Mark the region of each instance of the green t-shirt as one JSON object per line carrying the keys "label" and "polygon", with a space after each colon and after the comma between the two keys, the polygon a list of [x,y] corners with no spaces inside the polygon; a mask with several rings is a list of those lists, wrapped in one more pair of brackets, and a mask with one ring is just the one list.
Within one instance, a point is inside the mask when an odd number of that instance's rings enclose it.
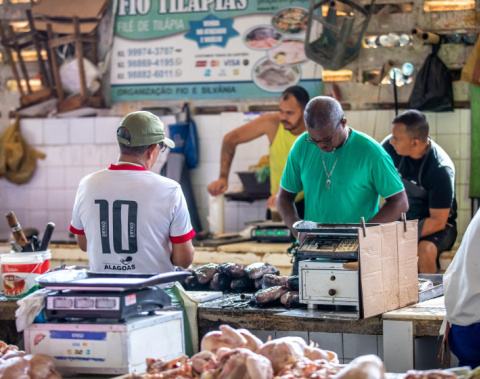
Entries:
{"label": "green t-shirt", "polygon": [[[387,198],[403,190],[403,184],[388,153],[373,139],[367,135],[352,129],[350,137],[342,147],[332,153],[323,153],[325,168],[322,162],[322,153],[320,148],[313,144],[305,141],[306,132],[297,139],[290,152],[281,181],[281,188],[293,193],[305,191],[305,219],[320,223],[359,223],[363,216],[367,222],[378,212],[379,197]],[[325,170],[330,174],[331,188],[327,190],[326,185],[328,177]]]}

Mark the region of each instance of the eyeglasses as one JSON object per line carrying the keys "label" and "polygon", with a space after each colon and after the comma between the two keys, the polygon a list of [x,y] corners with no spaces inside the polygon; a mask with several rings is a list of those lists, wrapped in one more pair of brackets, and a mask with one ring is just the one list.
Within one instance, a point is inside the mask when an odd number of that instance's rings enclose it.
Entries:
{"label": "eyeglasses", "polygon": [[322,145],[326,146],[330,146],[333,144],[333,140],[335,136],[339,126],[344,118],[343,114],[341,118],[335,128],[335,130],[332,136],[328,138],[321,140],[315,140],[310,138],[308,134],[306,135],[305,136],[305,141],[317,145],[321,144]]}
{"label": "eyeglasses", "polygon": [[162,153],[166,150],[167,146],[162,142],[157,144],[161,153]]}

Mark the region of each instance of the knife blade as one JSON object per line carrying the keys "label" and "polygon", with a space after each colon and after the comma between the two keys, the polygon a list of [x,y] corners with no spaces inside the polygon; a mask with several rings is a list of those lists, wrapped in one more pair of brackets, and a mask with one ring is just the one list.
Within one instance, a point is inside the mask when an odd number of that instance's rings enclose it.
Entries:
{"label": "knife blade", "polygon": [[40,251],[46,251],[52,236],[55,225],[53,222],[49,222],[47,225],[44,233],[42,239],[40,246]]}

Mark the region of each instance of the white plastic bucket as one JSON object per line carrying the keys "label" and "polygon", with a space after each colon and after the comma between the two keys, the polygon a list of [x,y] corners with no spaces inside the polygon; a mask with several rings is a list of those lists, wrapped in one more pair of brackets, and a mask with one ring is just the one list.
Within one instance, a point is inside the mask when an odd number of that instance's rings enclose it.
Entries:
{"label": "white plastic bucket", "polygon": [[51,257],[50,250],[27,253],[17,253],[13,252],[9,254],[4,254],[0,255],[3,289],[5,297],[10,298],[21,298],[38,289],[38,286],[35,278],[49,270],[49,265]]}

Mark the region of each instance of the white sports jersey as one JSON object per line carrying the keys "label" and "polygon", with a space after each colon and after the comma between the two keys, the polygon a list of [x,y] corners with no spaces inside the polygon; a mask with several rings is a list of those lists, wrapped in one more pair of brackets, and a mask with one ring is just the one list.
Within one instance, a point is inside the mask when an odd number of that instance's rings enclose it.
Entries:
{"label": "white sports jersey", "polygon": [[195,233],[192,228],[185,198],[179,183],[146,170],[139,166],[124,164],[120,165],[112,165],[107,169],[88,175],[80,182],[76,197],[70,230],[75,234],[85,234],[87,241],[87,250],[91,272],[116,273],[155,274],[172,271],[174,267],[171,261],[171,243],[183,243],[194,237]]}

